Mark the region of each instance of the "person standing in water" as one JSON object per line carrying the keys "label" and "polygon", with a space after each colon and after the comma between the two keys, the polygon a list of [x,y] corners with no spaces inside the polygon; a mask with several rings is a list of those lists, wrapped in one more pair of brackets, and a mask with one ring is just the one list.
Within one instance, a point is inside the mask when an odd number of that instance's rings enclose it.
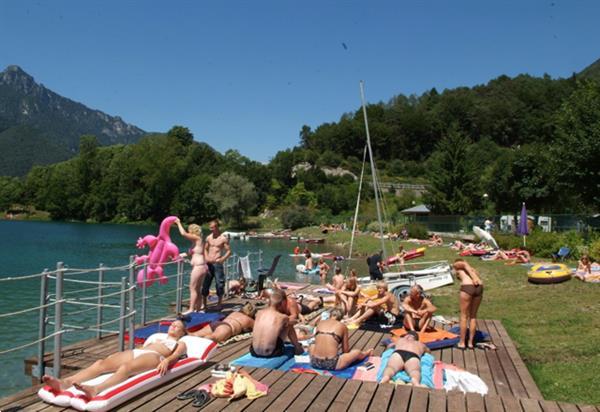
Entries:
{"label": "person standing in water", "polygon": [[218,299],[218,310],[221,309],[225,286],[225,279],[223,263],[231,255],[231,251],[228,238],[220,232],[218,220],[214,220],[209,223],[209,228],[211,232],[207,237],[205,243],[205,255],[208,267],[208,274],[205,276],[202,289],[202,298],[204,307],[207,307],[207,301],[213,277],[215,280],[216,288]]}

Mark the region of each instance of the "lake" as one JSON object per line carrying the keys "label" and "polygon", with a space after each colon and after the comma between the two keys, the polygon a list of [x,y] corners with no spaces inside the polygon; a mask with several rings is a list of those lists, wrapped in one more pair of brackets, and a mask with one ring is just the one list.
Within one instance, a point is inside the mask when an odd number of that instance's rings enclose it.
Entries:
{"label": "lake", "polygon": [[[49,222],[0,221],[0,315],[38,306],[40,298],[40,277],[17,281],[1,281],[6,278],[40,273],[46,268],[53,270],[59,261],[64,262],[65,267],[72,269],[94,269],[101,263],[108,267],[116,267],[128,265],[130,255],[147,253],[134,247],[139,236],[158,233],[158,225],[128,225]],[[311,279],[297,279],[294,270],[296,264],[304,262],[289,257],[297,243],[286,240],[265,240],[251,239],[246,241],[232,240],[231,245],[233,252],[243,256],[250,252],[263,251],[264,266],[268,266],[277,254],[283,255],[276,272],[278,279],[307,282]],[[37,340],[38,328],[38,310],[16,316],[0,317],[0,352]],[[23,373],[24,358],[37,355],[37,345],[14,352],[0,355],[0,398],[30,386],[32,380]],[[147,319],[155,319],[169,314],[169,303],[175,301],[174,278],[163,286],[156,283],[148,288],[148,296],[161,295],[148,300]],[[96,321],[96,308],[71,305],[65,305],[64,324],[75,326],[89,325]],[[67,282],[64,289],[69,296],[90,297],[96,295],[96,291],[75,292],[82,289],[92,289],[89,284],[76,284]],[[77,331],[63,335],[66,344],[96,336],[91,331]],[[179,247],[180,251],[187,251],[190,242],[180,237],[176,228],[171,228],[172,239]],[[105,281],[117,281],[128,273],[123,270],[106,272]],[[97,272],[69,275],[69,278],[92,281],[97,281]],[[118,309],[106,309],[104,319],[109,320],[118,317]],[[311,251],[334,251],[331,247],[324,245],[311,245]],[[118,295],[107,299],[108,303],[118,304]],[[118,322],[104,327],[110,330],[118,330]],[[47,342],[46,351],[52,350],[52,338]],[[186,283],[189,275],[189,265],[185,265]],[[170,265],[167,274],[175,273],[174,265]],[[48,292],[54,293],[52,280]],[[53,331],[53,325],[48,325],[49,334]],[[112,289],[104,293],[114,293],[117,289]],[[184,299],[189,295],[184,289]],[[50,311],[49,321],[53,319]]]}

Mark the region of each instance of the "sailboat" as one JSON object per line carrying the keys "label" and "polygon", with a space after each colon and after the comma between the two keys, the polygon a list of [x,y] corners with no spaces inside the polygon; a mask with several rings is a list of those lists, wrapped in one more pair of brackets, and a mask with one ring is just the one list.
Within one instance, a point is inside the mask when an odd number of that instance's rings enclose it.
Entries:
{"label": "sailboat", "polygon": [[[429,262],[410,263],[413,268],[420,265],[421,269],[405,271],[401,266],[402,271],[391,271],[383,274],[383,279],[388,285],[388,289],[394,293],[396,297],[402,300],[406,297],[411,286],[418,284],[426,291],[453,283],[452,271],[448,261],[433,261]],[[385,262],[387,256],[384,239],[381,206],[383,202],[383,196],[378,182],[371,144],[364,90],[364,82],[360,81],[360,86],[362,109],[365,123],[366,137],[366,145],[363,154],[363,161],[353,225],[348,259],[351,259],[359,209],[367,153],[368,153],[372,179],[372,185],[374,190],[381,244],[382,258]],[[369,277],[360,277],[359,283],[363,288],[375,284]]]}

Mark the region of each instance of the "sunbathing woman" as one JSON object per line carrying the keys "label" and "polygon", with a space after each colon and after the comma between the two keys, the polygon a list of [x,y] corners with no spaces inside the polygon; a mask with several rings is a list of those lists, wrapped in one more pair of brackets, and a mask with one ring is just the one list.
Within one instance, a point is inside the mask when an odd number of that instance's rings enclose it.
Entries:
{"label": "sunbathing woman", "polygon": [[189,252],[192,267],[192,271],[190,275],[190,281],[189,285],[190,293],[190,304],[188,312],[199,311],[204,309],[199,297],[204,278],[208,271],[208,267],[205,260],[203,243],[201,229],[200,225],[192,224],[188,226],[189,232],[186,232],[178,218],[175,222],[179,229],[181,235],[192,242],[192,247]]}
{"label": "sunbathing woman", "polygon": [[318,369],[333,370],[338,370],[346,368],[355,362],[362,360],[372,355],[373,349],[362,351],[355,349],[349,350],[348,329],[341,321],[343,314],[342,308],[334,308],[331,312],[329,319],[320,321],[317,326],[315,334],[315,343],[309,347],[310,362],[313,367]]}
{"label": "sunbathing woman", "polygon": [[[102,360],[98,360],[88,367],[72,376],[62,379],[58,379],[50,376],[44,375],[42,379],[55,392],[60,392],[72,386],[84,392],[88,398],[92,398],[104,390],[123,382],[133,375],[153,369],[157,369],[160,374],[164,375],[171,364],[177,361],[181,355],[185,354],[187,349],[185,344],[178,340],[186,334],[185,326],[182,320],[173,321],[168,330],[167,337],[160,340],[146,341],[142,349],[127,350],[113,354]],[[82,385],[82,382],[87,381],[109,372],[115,372],[108,379],[97,385]]]}
{"label": "sunbathing woman", "polygon": [[478,309],[482,299],[483,291],[483,283],[480,278],[478,272],[469,264],[461,259],[457,259],[453,265],[456,275],[461,282],[460,291],[460,340],[457,347],[461,349],[465,349],[465,342],[467,339],[467,323],[470,331],[467,346],[471,350],[474,346],[474,339],[476,328],[476,318]]}
{"label": "sunbathing woman", "polygon": [[517,250],[516,254],[514,259],[510,259],[504,264],[508,265],[512,265],[528,263],[530,262],[531,257],[530,253],[526,250]]}
{"label": "sunbathing woman", "polygon": [[213,322],[198,331],[191,333],[191,335],[210,339],[218,343],[224,342],[234,336],[252,331],[254,324],[254,320],[256,313],[256,307],[251,303],[247,302],[239,311],[230,313],[224,320]]}

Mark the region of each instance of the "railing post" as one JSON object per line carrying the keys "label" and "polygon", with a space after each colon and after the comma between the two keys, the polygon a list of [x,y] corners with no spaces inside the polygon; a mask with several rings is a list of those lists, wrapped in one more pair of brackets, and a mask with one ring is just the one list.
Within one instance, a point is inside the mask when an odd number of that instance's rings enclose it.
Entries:
{"label": "railing post", "polygon": [[62,334],[62,313],[63,307],[62,303],[63,295],[63,262],[57,262],[57,268],[55,284],[55,330],[53,360],[53,376],[59,380],[61,371]]}
{"label": "railing post", "polygon": [[97,312],[97,324],[96,339],[101,339],[102,333],[99,325],[101,325],[103,320],[103,286],[104,270],[104,266],[101,262],[99,266],[98,277],[98,296],[97,305],[98,303]]}
{"label": "railing post", "polygon": [[[119,316],[120,320],[119,321],[119,351],[124,351],[125,347],[124,341],[125,337],[125,318],[124,320],[125,312],[125,306],[126,304],[125,293],[127,282],[127,278],[122,276],[121,281],[121,291],[120,295]],[[129,336],[130,340],[135,338],[133,336]]]}
{"label": "railing post", "polygon": [[146,308],[147,290],[147,286],[146,282],[147,276],[147,270],[148,266],[146,261],[143,264],[144,276],[144,280],[142,284],[142,290],[141,317],[141,321],[142,325],[146,325]]}
{"label": "railing post", "polygon": [[134,339],[135,335],[135,291],[136,289],[134,256],[130,256],[129,283],[129,290],[128,294],[129,298],[128,312],[129,328],[129,349],[134,349],[135,345]]}
{"label": "railing post", "polygon": [[176,289],[176,313],[181,313],[182,309],[182,301],[183,269],[183,260],[179,260],[177,263]]}
{"label": "railing post", "polygon": [[45,364],[44,360],[45,346],[45,341],[44,339],[46,334],[47,310],[45,306],[48,302],[47,290],[48,288],[48,269],[45,269],[41,278],[40,291],[40,305],[41,306],[39,313],[39,323],[38,338],[40,341],[38,345],[38,367],[39,379],[40,383],[45,372]]}

